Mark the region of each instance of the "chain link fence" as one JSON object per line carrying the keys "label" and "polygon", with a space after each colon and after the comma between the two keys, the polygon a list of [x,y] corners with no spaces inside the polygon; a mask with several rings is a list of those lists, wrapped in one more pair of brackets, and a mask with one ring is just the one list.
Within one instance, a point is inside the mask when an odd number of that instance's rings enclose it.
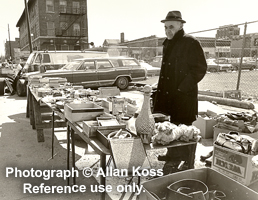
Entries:
{"label": "chain link fence", "polygon": [[[192,33],[189,33],[200,39],[206,58],[208,66],[207,74],[199,84],[199,89],[213,91],[223,93],[227,91],[240,91],[243,99],[253,99],[257,100],[258,96],[258,91],[256,87],[258,83],[258,65],[257,61],[258,47],[258,36],[257,21],[253,22],[249,22],[241,24],[222,26],[216,29],[209,30]],[[207,37],[205,40],[205,35],[213,35],[212,39]]]}
{"label": "chain link fence", "polygon": [[[258,97],[258,91],[256,88],[258,84],[258,25],[258,21],[253,21],[240,24],[232,24],[212,29],[194,32],[189,34],[197,38],[200,42],[203,48],[206,58],[208,66],[207,73],[204,78],[199,84],[199,90],[207,91],[212,91],[220,93],[224,93],[226,91],[240,91],[242,98],[257,99]],[[158,38],[154,36],[149,37],[143,38],[123,43],[121,46],[109,47],[106,50],[110,56],[118,56],[116,55],[133,57],[139,60],[141,60],[149,64],[154,67],[161,67],[162,51],[162,43],[165,38]]]}

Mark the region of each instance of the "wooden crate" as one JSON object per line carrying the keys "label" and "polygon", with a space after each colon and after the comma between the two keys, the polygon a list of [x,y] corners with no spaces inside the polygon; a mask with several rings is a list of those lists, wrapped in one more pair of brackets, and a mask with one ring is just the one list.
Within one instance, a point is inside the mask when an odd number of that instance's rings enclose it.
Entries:
{"label": "wooden crate", "polygon": [[79,103],[81,104],[71,103],[65,104],[64,109],[64,113],[66,118],[71,122],[75,122],[89,120],[95,120],[97,116],[98,116],[104,113],[104,108],[92,102],[88,102],[86,103]]}

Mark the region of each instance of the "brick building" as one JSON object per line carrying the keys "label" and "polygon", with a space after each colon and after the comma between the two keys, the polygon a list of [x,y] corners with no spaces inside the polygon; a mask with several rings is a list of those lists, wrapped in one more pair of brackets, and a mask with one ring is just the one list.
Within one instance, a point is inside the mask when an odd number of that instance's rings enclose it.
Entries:
{"label": "brick building", "polygon": [[[27,4],[30,24],[30,29],[32,45],[33,50],[82,50],[88,48],[88,33],[87,10],[87,0],[29,0]],[[20,43],[21,51],[30,51],[29,43],[28,30],[25,12],[25,9],[17,23],[16,27],[19,27]]]}
{"label": "brick building", "polygon": [[5,59],[6,59],[10,60],[9,59],[13,61],[15,61],[15,53],[16,49],[19,49],[19,38],[15,38],[15,41],[6,41],[5,44]]}

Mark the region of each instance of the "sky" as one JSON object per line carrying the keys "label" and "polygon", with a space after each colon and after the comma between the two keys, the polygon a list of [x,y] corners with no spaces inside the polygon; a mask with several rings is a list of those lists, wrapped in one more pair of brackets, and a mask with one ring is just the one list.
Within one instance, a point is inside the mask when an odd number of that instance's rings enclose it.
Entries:
{"label": "sky", "polygon": [[[164,26],[160,21],[165,18],[168,12],[172,10],[178,10],[182,12],[182,17],[186,22],[184,26],[185,33],[190,33],[218,28],[220,26],[232,24],[242,24],[246,22],[251,22],[258,21],[258,0],[169,0],[87,0],[88,8],[88,26],[89,42],[94,42],[95,46],[101,46],[105,39],[120,39],[120,35],[123,31],[126,40],[132,40],[155,35],[158,37],[165,37]],[[10,37],[11,41],[14,41],[16,37],[19,37],[19,32],[16,25],[24,9],[24,0],[0,0],[1,4],[0,9],[0,55],[4,55],[4,42],[9,41],[8,28],[9,23]],[[258,23],[252,23],[247,25],[247,33],[258,33]],[[215,31],[207,31],[200,34],[192,34],[195,36],[200,36],[215,37]],[[244,25],[240,26],[243,35]]]}

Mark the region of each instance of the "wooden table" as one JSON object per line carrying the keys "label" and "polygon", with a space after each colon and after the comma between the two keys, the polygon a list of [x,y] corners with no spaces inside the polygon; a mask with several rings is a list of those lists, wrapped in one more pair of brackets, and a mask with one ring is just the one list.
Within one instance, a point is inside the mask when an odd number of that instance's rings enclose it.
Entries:
{"label": "wooden table", "polygon": [[[69,171],[69,164],[70,158],[69,154],[70,150],[70,144],[72,144],[72,164],[75,169],[75,156],[74,133],[78,134],[84,141],[94,149],[94,152],[100,156],[100,166],[103,170],[104,174],[106,173],[106,157],[107,155],[111,155],[111,151],[104,146],[96,137],[89,138],[83,131],[82,124],[81,122],[76,123],[78,122],[73,123],[69,121],[67,121],[68,126],[67,127],[67,139],[68,137],[67,144],[67,168]],[[100,176],[100,185],[102,185],[106,186],[106,180],[104,176]],[[102,193],[101,194],[101,199],[105,199],[105,192],[104,192]],[[74,185],[76,183],[75,176],[72,177],[74,177],[73,182]],[[68,185],[69,183],[69,178],[68,180]]]}
{"label": "wooden table", "polygon": [[[70,147],[71,145],[72,161],[72,165],[75,169],[75,154],[74,133],[78,134],[85,142],[86,144],[91,146],[96,154],[100,155],[100,166],[106,173],[106,156],[111,154],[111,150],[107,148],[95,137],[90,138],[84,133],[83,128],[82,122],[71,122],[65,118],[63,111],[55,107],[50,103],[45,102],[34,93],[31,88],[28,88],[27,98],[28,102],[28,106],[27,111],[30,118],[30,123],[35,130],[36,128],[38,142],[44,142],[44,136],[43,129],[52,128],[52,157],[53,159],[54,146],[54,131],[55,127],[63,127],[67,126],[67,169],[70,170]],[[190,150],[188,165],[188,169],[194,168],[194,161],[197,142],[183,142],[175,141],[167,145],[154,145],[152,146],[148,145],[144,145],[146,151],[155,149],[164,148],[171,148],[181,146],[187,146]],[[100,185],[106,186],[106,181],[105,177],[101,176],[100,179]],[[49,122],[45,122],[46,116],[43,115],[48,113]],[[55,116],[64,121],[61,123],[56,121]],[[105,199],[105,191],[101,195],[101,199]],[[73,184],[76,184],[75,176],[73,176]],[[69,186],[70,181],[68,177],[67,182]]]}
{"label": "wooden table", "polygon": [[65,118],[60,115],[57,116],[57,118],[54,118],[54,112],[57,113],[57,110],[54,110],[54,108],[42,101],[42,98],[37,96],[33,91],[31,87],[28,87],[27,94],[27,110],[26,117],[27,115],[30,119],[30,123],[33,129],[36,129],[37,135],[37,141],[40,142],[44,142],[44,134],[43,130],[45,129],[49,129],[53,127],[65,127],[66,125]]}
{"label": "wooden table", "polygon": [[[83,122],[78,122],[74,123],[67,121],[68,125],[67,132],[68,143],[67,141],[68,146],[67,151],[68,152],[67,157],[68,162],[67,163],[67,168],[69,171],[69,160],[70,144],[72,144],[72,164],[74,168],[75,166],[75,162],[74,139],[74,133],[78,134],[87,144],[91,146],[98,155],[100,155],[100,167],[104,170],[102,171],[106,172],[106,156],[108,155],[112,155],[111,150],[106,148],[96,137],[90,137],[90,138],[83,132],[82,123]],[[155,149],[166,148],[171,148],[181,146],[188,146],[188,147],[190,151],[188,163],[188,168],[190,169],[194,168],[195,153],[197,144],[197,142],[186,142],[174,141],[167,145],[144,145],[146,151]],[[106,186],[106,181],[105,177],[101,176],[100,181],[100,185],[102,185]],[[105,193],[104,191],[101,195],[101,199],[105,199]],[[75,184],[75,179],[74,177],[73,183]],[[139,180],[138,178],[138,182],[139,184]],[[68,179],[68,183],[69,185],[69,181]]]}

